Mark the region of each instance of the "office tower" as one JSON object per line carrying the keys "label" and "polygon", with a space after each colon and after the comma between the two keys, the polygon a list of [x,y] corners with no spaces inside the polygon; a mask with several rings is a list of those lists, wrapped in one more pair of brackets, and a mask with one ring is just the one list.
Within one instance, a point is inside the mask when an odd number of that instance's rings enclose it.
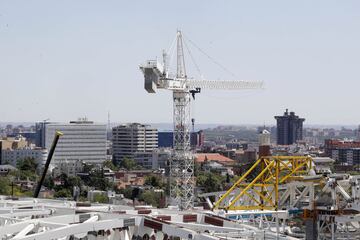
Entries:
{"label": "office tower", "polygon": [[50,123],[48,122],[46,120],[42,122],[37,122],[35,125],[35,144],[36,146],[41,148],[45,148],[45,126]]}
{"label": "office tower", "polygon": [[60,138],[55,151],[52,161],[55,165],[62,162],[66,162],[70,164],[74,163],[76,161],[81,161],[85,163],[100,165],[106,160],[106,124],[96,124],[91,121],[87,121],[87,119],[81,119],[77,121],[72,121],[69,123],[47,123],[45,129],[45,147],[49,150],[53,141],[54,137],[56,131],[60,131],[64,134]]}
{"label": "office tower", "polygon": [[277,121],[277,144],[280,145],[290,145],[295,143],[299,140],[302,140],[303,124],[305,120],[305,119],[298,116],[293,112],[288,113],[288,109],[287,108],[283,116],[274,116]]}
{"label": "office tower", "polygon": [[137,123],[131,123],[129,124],[125,124],[114,127],[112,131],[113,135],[113,158],[115,163],[119,165],[124,158],[134,159],[138,165],[148,168],[152,168],[152,151],[158,147],[158,133],[157,129],[153,128],[149,125],[145,125]]}
{"label": "office tower", "polygon": [[[158,132],[158,145],[159,147],[163,147],[172,148],[173,146],[173,131],[165,131],[161,132]],[[201,130],[196,132],[191,132],[190,137],[190,143],[192,148],[201,148],[204,144],[205,138],[204,131]]]}

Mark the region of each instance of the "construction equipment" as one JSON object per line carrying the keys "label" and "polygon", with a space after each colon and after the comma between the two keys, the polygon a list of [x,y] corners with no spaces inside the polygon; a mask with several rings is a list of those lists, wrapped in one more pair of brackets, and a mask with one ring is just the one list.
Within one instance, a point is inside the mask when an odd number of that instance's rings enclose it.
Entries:
{"label": "construction equipment", "polygon": [[155,93],[156,88],[170,90],[173,92],[173,113],[174,135],[173,134],[174,149],[172,157],[170,161],[170,182],[174,183],[170,186],[170,196],[172,200],[171,204],[180,206],[180,209],[188,209],[193,206],[194,194],[194,188],[195,182],[193,174],[194,170],[194,158],[191,150],[190,141],[190,107],[191,95],[195,100],[195,94],[200,93],[201,89],[235,90],[246,89],[258,89],[262,88],[263,83],[258,81],[228,81],[202,80],[190,79],[186,73],[184,52],[183,49],[183,36],[181,31],[177,31],[176,39],[177,61],[176,76],[172,76],[168,70],[167,54],[163,52],[163,62],[161,63],[156,60],[149,60],[144,64],[139,66],[144,75],[146,92]]}
{"label": "construction equipment", "polygon": [[[299,175],[308,175],[312,168],[312,158],[305,156],[268,156],[259,158],[248,171],[241,176],[233,186],[220,197],[218,201],[217,200],[212,209],[239,210],[279,210],[279,185],[283,184]],[[250,182],[245,180],[251,175],[254,177]]]}
{"label": "construction equipment", "polygon": [[59,131],[56,131],[52,145],[48,154],[48,155],[44,168],[42,175],[38,183],[33,197],[36,198],[38,197],[40,191],[46,175],[53,155],[58,141],[60,137],[61,136],[64,134]]}

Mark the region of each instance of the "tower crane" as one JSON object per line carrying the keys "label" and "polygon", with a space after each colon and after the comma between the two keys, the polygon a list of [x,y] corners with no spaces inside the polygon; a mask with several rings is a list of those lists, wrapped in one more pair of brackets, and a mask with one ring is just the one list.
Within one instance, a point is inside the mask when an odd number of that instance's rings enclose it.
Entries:
{"label": "tower crane", "polygon": [[157,89],[165,89],[173,92],[173,125],[174,129],[173,142],[173,152],[170,161],[170,170],[169,174],[170,180],[170,192],[171,204],[179,206],[183,210],[189,209],[193,206],[195,181],[194,176],[194,158],[190,143],[190,129],[191,125],[190,110],[190,105],[191,97],[195,98],[195,93],[200,93],[201,89],[224,90],[258,89],[262,88],[263,83],[259,81],[245,81],[239,80],[235,81],[225,80],[200,80],[188,78],[186,71],[185,60],[183,48],[183,37],[182,32],[178,30],[176,36],[177,63],[176,76],[170,74],[167,66],[166,53],[163,53],[163,63],[156,60],[149,60],[139,66],[144,75],[145,86],[145,90],[150,93],[155,93]]}

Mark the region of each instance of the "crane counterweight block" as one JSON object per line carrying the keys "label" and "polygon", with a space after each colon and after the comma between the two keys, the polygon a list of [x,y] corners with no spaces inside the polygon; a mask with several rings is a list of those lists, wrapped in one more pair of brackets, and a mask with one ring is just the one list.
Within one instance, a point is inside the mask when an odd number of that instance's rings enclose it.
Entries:
{"label": "crane counterweight block", "polygon": [[149,60],[144,64],[139,66],[140,70],[143,72],[144,76],[145,84],[144,86],[146,91],[150,93],[155,93],[159,80],[164,74],[164,69],[161,63],[160,63],[155,60]]}

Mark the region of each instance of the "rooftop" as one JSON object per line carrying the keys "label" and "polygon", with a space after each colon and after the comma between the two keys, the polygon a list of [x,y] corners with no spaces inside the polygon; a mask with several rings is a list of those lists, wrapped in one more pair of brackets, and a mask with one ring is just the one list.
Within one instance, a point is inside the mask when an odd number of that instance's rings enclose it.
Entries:
{"label": "rooftop", "polygon": [[231,164],[235,163],[235,161],[218,153],[197,153],[199,154],[195,154],[195,158],[196,162],[205,162],[205,160],[208,161],[216,161],[220,163],[224,163]]}

